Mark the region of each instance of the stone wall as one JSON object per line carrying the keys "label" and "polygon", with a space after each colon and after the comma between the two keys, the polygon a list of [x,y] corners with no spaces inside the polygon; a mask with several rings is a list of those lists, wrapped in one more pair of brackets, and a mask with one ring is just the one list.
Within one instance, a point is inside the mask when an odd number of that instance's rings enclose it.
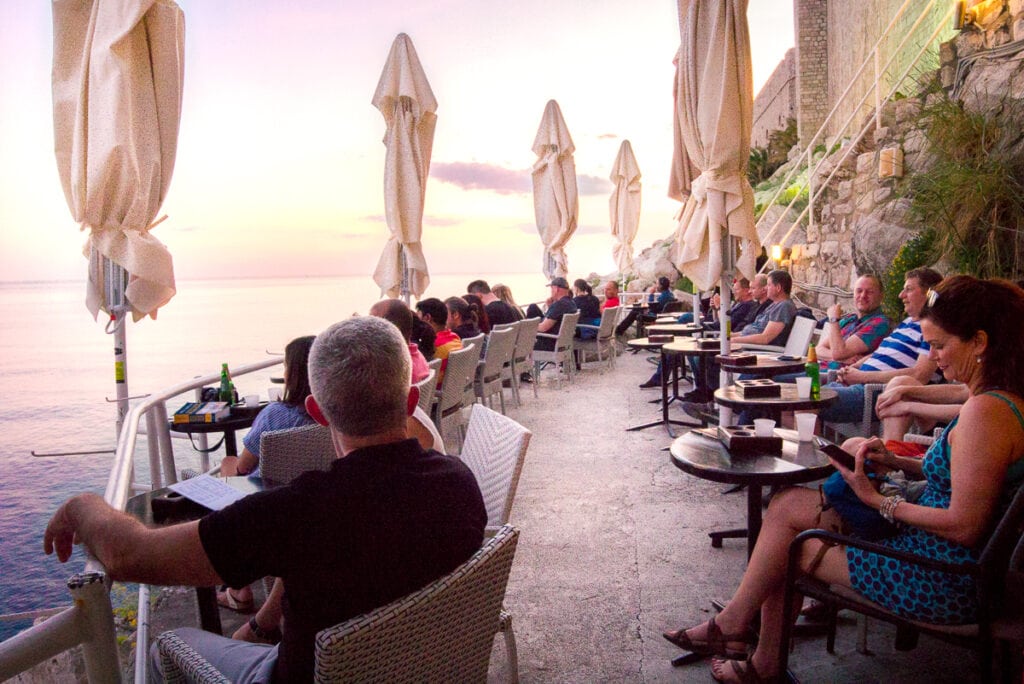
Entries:
{"label": "stone wall", "polygon": [[[851,150],[844,146],[827,157],[817,176],[816,187],[835,169],[835,175],[816,207],[814,224],[807,229],[805,243],[792,245],[791,268],[794,280],[811,288],[798,288],[799,299],[821,310],[838,300],[848,307],[850,298],[820,292],[820,288],[836,287],[848,290],[859,273],[885,273],[902,244],[920,230],[910,213],[910,201],[904,196],[906,178],[929,167],[928,141],[920,121],[921,109],[937,98],[953,95],[970,111],[1001,112],[1007,98],[1024,102],[1024,0],[1010,0],[1007,11],[984,29],[969,27],[941,46],[940,81],[947,90],[925,94],[913,94],[885,105],[879,118],[881,124]],[[903,178],[879,178],[879,159],[882,149],[897,148],[903,153]],[[958,67],[963,78],[954,83]],[[1009,45],[1019,39],[1021,45]]]}
{"label": "stone wall", "polygon": [[[798,128],[801,144],[808,144],[835,106],[835,111],[824,132],[823,139],[815,140],[815,145],[851,135],[873,114],[877,100],[882,100],[903,73],[909,73],[912,80],[935,69],[939,58],[931,49],[917,66],[911,67],[916,54],[937,28],[941,27],[933,44],[950,39],[954,33],[952,22],[948,20],[949,3],[935,3],[920,22],[921,6],[911,3],[898,18],[894,18],[906,0],[794,0],[794,16],[796,43],[796,95]],[[861,69],[891,22],[894,26],[882,41],[880,48],[881,57]],[[913,89],[901,86],[899,90],[904,93]],[[850,92],[839,102],[848,87]],[[847,119],[851,124],[844,130]]]}
{"label": "stone wall", "polygon": [[824,121],[828,111],[828,102],[824,96],[828,91],[828,0],[794,0],[794,11],[796,52],[796,76],[798,111],[798,133],[802,144],[811,139]]}
{"label": "stone wall", "polygon": [[791,48],[755,97],[753,107],[751,145],[755,147],[766,147],[771,133],[785,128],[788,119],[795,119],[797,114],[796,61],[795,48]]}

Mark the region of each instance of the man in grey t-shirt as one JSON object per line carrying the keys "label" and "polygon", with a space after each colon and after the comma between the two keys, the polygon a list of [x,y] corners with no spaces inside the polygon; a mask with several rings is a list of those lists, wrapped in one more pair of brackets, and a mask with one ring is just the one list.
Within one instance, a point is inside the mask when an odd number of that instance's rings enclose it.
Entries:
{"label": "man in grey t-shirt", "polygon": [[[790,297],[792,279],[789,273],[781,270],[775,270],[768,274],[767,292],[771,304],[760,313],[753,322],[731,338],[732,343],[785,345],[796,316],[796,307]],[[706,410],[718,385],[719,369],[717,364],[713,364],[708,373],[704,373],[701,359],[699,372],[694,373],[695,388],[684,396],[683,410],[692,416]],[[706,383],[705,378],[709,380],[711,384]]]}

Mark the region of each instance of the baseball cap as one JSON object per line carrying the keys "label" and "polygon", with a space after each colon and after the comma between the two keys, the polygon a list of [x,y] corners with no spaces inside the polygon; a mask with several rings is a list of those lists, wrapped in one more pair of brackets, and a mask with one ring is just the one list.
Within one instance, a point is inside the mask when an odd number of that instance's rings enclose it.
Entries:
{"label": "baseball cap", "polygon": [[564,277],[554,277],[548,285],[549,286],[556,286],[566,290],[570,289],[569,285],[567,281]]}

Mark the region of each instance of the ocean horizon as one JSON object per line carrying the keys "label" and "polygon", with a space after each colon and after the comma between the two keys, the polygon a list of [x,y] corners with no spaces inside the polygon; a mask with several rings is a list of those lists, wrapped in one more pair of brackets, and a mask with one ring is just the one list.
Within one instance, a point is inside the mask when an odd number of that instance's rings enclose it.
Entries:
{"label": "ocean horizon", "polygon": [[[70,603],[64,581],[82,568],[85,558],[80,548],[65,565],[42,553],[42,537],[46,522],[62,501],[78,491],[104,492],[113,457],[112,453],[34,458],[31,454],[112,449],[116,445],[112,339],[104,333],[105,315],[94,321],[84,306],[84,280],[0,282],[0,380],[0,552],[5,560],[5,571],[0,577],[0,615],[42,609]],[[365,314],[381,293],[371,277],[360,275],[178,280],[178,294],[152,319],[127,323],[127,383],[130,397],[160,390],[196,376],[219,372],[221,362],[237,366],[265,359],[268,352],[280,352],[292,338],[317,332],[353,314]],[[479,278],[508,285],[521,305],[547,297],[546,278],[540,273],[434,274],[425,296],[445,297],[463,294],[469,281]],[[276,367],[237,379],[239,393],[265,396]],[[199,458],[187,441],[174,440],[178,468],[198,466]],[[136,446],[137,478],[148,482],[145,437]],[[0,640],[30,626],[30,621],[0,623]],[[211,459],[216,463],[224,452],[218,451]]]}

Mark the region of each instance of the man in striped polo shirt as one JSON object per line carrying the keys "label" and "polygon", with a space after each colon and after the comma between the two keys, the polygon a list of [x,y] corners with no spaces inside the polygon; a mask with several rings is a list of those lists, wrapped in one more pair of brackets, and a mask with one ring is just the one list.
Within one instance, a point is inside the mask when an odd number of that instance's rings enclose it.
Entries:
{"label": "man in striped polo shirt", "polygon": [[904,287],[899,296],[904,305],[907,316],[893,332],[885,338],[872,354],[849,366],[839,369],[837,381],[826,385],[838,393],[837,401],[819,413],[824,422],[856,422],[862,417],[864,401],[864,383],[885,383],[895,377],[907,375],[912,376],[924,384],[930,381],[936,370],[936,364],[928,357],[929,345],[923,340],[918,318],[925,304],[928,290],[938,284],[943,277],[931,268],[919,268],[906,272]]}

